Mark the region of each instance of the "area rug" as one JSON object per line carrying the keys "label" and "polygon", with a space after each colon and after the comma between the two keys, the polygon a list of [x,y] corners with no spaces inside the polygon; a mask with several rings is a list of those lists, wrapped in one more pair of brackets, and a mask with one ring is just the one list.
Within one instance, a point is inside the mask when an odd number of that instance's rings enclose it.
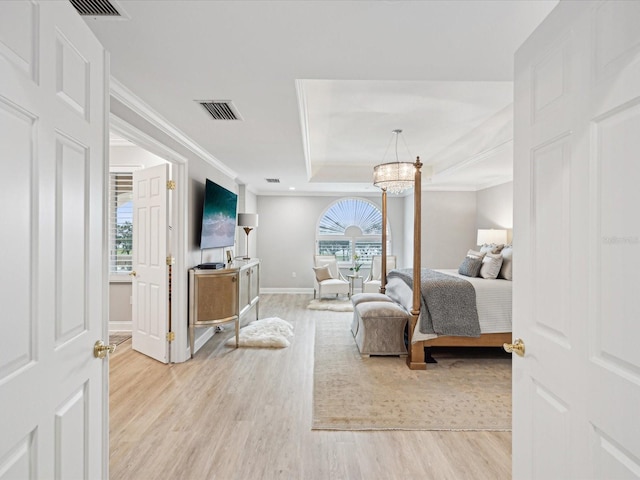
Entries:
{"label": "area rug", "polygon": [[308,304],[307,309],[314,310],[336,311],[339,312],[349,312],[353,311],[353,306],[350,300],[338,299],[326,299],[314,299]]}
{"label": "area rug", "polygon": [[428,364],[426,371],[411,371],[406,365],[406,359],[398,357],[361,357],[349,328],[350,315],[329,315],[316,322],[312,429],[317,430],[436,430],[459,431],[511,431],[511,358],[476,348],[473,353],[446,353],[437,356],[438,364]]}
{"label": "area rug", "polygon": [[131,338],[131,334],[130,332],[127,332],[123,333],[117,333],[109,334],[109,343],[112,344],[119,345],[123,343]]}
{"label": "area rug", "polygon": [[[290,345],[290,339],[294,336],[293,327],[289,322],[277,317],[273,317],[254,321],[239,330],[239,347],[270,348],[284,348]],[[224,343],[229,346],[235,346],[235,335],[233,335]]]}

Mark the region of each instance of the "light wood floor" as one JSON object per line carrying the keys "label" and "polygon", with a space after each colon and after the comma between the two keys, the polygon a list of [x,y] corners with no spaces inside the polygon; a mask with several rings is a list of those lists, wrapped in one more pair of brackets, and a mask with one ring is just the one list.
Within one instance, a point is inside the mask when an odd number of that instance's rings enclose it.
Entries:
{"label": "light wood floor", "polygon": [[511,432],[436,432],[414,431],[336,432],[311,430],[315,320],[318,312],[304,309],[311,295],[262,295],[259,317],[279,316],[295,324],[295,335],[291,347],[283,349],[231,349],[222,345],[233,329],[216,335],[188,363],[164,365],[130,350],[130,340],[121,345],[110,361],[110,479],[357,479],[378,480],[417,478],[430,479],[506,479],[511,477]]}

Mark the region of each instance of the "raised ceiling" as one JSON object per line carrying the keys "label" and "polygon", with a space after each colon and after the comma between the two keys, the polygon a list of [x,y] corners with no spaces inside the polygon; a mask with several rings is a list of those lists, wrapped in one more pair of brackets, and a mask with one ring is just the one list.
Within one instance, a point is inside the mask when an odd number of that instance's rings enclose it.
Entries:
{"label": "raised ceiling", "polygon": [[[374,164],[396,160],[392,147],[384,156],[394,129],[401,128],[409,151],[400,142],[402,161],[419,154],[424,163],[433,167],[434,176],[425,189],[479,189],[511,179],[512,97],[513,56],[516,50],[556,4],[557,0],[379,1],[144,1],[120,0],[117,4],[126,12],[126,20],[85,19],[111,54],[111,75],[187,136],[236,174],[236,180],[258,194],[299,193],[354,193],[374,191],[370,181]],[[231,100],[242,120],[214,120],[198,101]],[[266,178],[280,178],[280,183],[267,183]]]}

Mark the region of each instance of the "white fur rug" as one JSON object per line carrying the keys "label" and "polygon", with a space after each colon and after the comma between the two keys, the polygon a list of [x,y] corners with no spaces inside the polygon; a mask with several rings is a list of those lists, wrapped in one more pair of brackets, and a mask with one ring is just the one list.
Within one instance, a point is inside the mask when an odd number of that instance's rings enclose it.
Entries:
{"label": "white fur rug", "polygon": [[307,309],[316,310],[324,310],[342,312],[349,312],[353,311],[353,306],[350,300],[336,299],[314,299],[308,304]]}
{"label": "white fur rug", "polygon": [[[271,348],[281,348],[288,347],[290,343],[289,339],[294,336],[293,327],[289,322],[277,317],[273,317],[254,321],[239,330],[239,347],[246,347]],[[229,346],[235,346],[235,334],[224,343]]]}

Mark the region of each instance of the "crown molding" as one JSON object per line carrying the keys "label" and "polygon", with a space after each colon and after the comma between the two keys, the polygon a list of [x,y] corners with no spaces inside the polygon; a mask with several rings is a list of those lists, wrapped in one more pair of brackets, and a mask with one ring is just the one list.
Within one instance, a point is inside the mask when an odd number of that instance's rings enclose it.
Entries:
{"label": "crown molding", "polygon": [[299,113],[301,130],[301,134],[305,159],[305,163],[307,174],[307,180],[311,180],[312,176],[312,172],[310,148],[310,144],[309,127],[307,107],[306,97],[303,80],[296,79],[295,83],[297,96]]}
{"label": "crown molding", "polygon": [[115,78],[111,76],[110,81],[110,95],[140,116],[145,120],[175,141],[225,174],[235,181],[238,177],[238,173],[228,167],[189,137],[152,108]]}
{"label": "crown molding", "polygon": [[433,177],[442,178],[459,170],[483,161],[497,154],[509,149],[513,150],[513,139],[509,139],[487,150],[475,154],[444,169],[437,172],[434,172]]}

